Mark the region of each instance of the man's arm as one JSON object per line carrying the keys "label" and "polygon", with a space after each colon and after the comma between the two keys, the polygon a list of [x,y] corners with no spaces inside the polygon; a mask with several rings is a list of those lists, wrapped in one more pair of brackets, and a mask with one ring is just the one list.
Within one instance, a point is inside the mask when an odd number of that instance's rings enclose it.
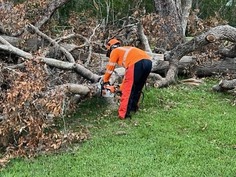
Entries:
{"label": "man's arm", "polygon": [[108,64],[106,66],[106,71],[103,78],[103,82],[109,82],[110,77],[114,70],[116,65],[118,56],[116,54],[114,50],[111,54]]}

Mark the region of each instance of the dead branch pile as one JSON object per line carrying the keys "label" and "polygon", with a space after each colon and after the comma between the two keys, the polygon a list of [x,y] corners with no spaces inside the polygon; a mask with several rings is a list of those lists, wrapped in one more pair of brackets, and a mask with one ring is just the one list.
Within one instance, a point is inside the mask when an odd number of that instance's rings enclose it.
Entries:
{"label": "dead branch pile", "polygon": [[17,156],[25,156],[30,157],[42,153],[56,150],[73,142],[81,142],[89,137],[89,133],[85,128],[78,132],[60,132],[55,129],[55,120],[64,115],[65,115],[64,111],[75,110],[75,105],[72,103],[68,106],[68,95],[65,95],[66,92],[60,88],[59,89],[51,88],[48,84],[46,79],[47,77],[42,63],[37,60],[32,60],[25,62],[26,67],[22,71],[17,69],[13,71],[8,68],[1,68],[4,74],[11,78],[11,82],[5,86],[10,88],[6,91],[1,92],[0,104],[3,106],[1,111],[2,115],[0,122],[0,143],[1,151],[5,152],[5,159]]}

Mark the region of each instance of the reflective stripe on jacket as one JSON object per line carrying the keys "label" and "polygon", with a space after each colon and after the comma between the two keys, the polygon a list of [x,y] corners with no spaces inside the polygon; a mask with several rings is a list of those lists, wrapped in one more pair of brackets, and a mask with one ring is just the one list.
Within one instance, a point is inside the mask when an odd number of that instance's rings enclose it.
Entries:
{"label": "reflective stripe on jacket", "polygon": [[143,59],[150,59],[150,56],[144,51],[138,48],[129,46],[123,46],[125,47],[120,47],[116,48],[111,52],[109,61],[106,67],[106,71],[104,76],[103,79],[104,82],[108,82],[111,75],[115,68],[116,63],[117,64],[120,66],[124,66],[122,67],[127,68],[130,66]]}

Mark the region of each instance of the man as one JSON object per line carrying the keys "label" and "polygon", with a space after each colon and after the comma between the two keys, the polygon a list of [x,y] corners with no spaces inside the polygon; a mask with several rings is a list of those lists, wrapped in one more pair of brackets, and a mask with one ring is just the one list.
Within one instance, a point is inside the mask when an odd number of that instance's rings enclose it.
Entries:
{"label": "man", "polygon": [[146,81],[149,74],[151,72],[152,64],[150,57],[146,52],[138,48],[129,46],[125,46],[121,47],[121,42],[115,38],[108,41],[106,48],[107,48],[107,57],[109,57],[109,61],[106,67],[106,71],[103,80],[104,85],[109,83],[109,79],[111,75],[115,68],[116,63],[117,64],[124,67],[126,70],[123,81],[120,88],[122,93],[121,97],[120,104],[118,111],[119,117],[120,119],[124,119],[130,116],[130,111],[136,112],[138,109],[138,104],[141,93]]}

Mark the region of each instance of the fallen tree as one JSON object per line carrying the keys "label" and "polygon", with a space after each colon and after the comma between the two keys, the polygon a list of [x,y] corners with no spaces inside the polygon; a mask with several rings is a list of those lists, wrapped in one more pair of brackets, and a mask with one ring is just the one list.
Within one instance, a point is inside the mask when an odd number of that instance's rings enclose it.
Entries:
{"label": "fallen tree", "polygon": [[[155,53],[149,53],[153,58],[153,72],[161,75],[165,75],[165,78],[161,77],[161,76],[155,81],[154,85],[157,87],[164,87],[171,84],[175,82],[176,80],[177,73],[182,73],[186,72],[193,73],[197,76],[203,77],[221,73],[234,73],[235,71],[234,62],[235,64],[235,59],[227,58],[229,59],[220,60],[205,64],[202,66],[197,65],[193,56],[184,56],[196,50],[204,45],[215,42],[219,40],[227,40],[235,43],[235,28],[226,25],[213,28],[207,32],[198,36],[194,38],[190,41],[180,45],[175,48],[171,51],[166,52],[164,55],[164,61],[163,60],[163,55],[153,54]],[[29,31],[33,32],[39,35],[47,40],[55,47],[64,54],[69,62],[61,61],[56,59],[39,56],[35,57],[46,64],[57,68],[67,70],[71,70],[75,72],[79,75],[91,82],[96,82],[102,77],[97,74],[92,72],[81,64],[75,63],[75,60],[68,50],[46,35],[41,32],[35,27],[32,25],[28,26]],[[0,43],[1,41],[0,49],[13,54],[17,55],[26,59],[33,59],[34,57],[31,53],[27,52],[15,47],[2,37],[0,37]],[[106,59],[104,54],[94,54],[100,56],[101,60]],[[23,63],[16,65],[22,67]],[[17,66],[11,66],[8,68],[14,68]],[[82,90],[81,93],[85,93]],[[95,93],[94,89],[92,92]]]}
{"label": "fallen tree", "polygon": [[190,41],[177,46],[177,47],[172,50],[165,53],[165,60],[170,62],[169,63],[169,69],[165,78],[160,81],[157,81],[155,85],[158,87],[161,87],[166,86],[175,82],[178,71],[178,67],[179,61],[183,56],[199,49],[199,48],[208,44],[216,42],[220,40],[225,40],[230,41],[234,43],[236,42],[236,30],[235,28],[228,25],[223,25],[225,26],[220,26],[213,28],[206,32],[200,35],[195,37],[191,40]]}
{"label": "fallen tree", "polygon": [[[26,154],[30,156],[37,153],[38,149],[43,150],[60,148],[63,143],[67,140],[80,141],[88,137],[81,132],[74,134],[69,132],[70,138],[66,137],[50,128],[50,122],[58,117],[63,117],[75,109],[77,105],[78,101],[98,95],[99,90],[97,86],[99,80],[104,73],[105,65],[107,61],[105,54],[104,44],[107,40],[99,36],[106,36],[107,30],[104,31],[102,25],[97,23],[91,22],[92,26],[86,25],[86,34],[75,33],[73,28],[64,35],[55,37],[42,28],[48,22],[55,11],[61,6],[68,2],[67,0],[51,1],[47,6],[46,11],[39,16],[38,21],[34,21],[34,25],[28,21],[24,23],[16,30],[8,31],[0,23],[0,31],[2,34],[0,37],[0,52],[2,56],[0,68],[0,83],[1,87],[0,98],[0,140],[0,144],[4,152],[11,153],[10,150],[14,149],[14,155],[18,156]],[[218,74],[234,74],[236,67],[234,67],[235,59],[228,56],[234,57],[235,47],[229,50],[221,50],[221,54],[228,57],[224,57],[217,60],[208,60],[203,63],[199,63],[199,57],[192,53],[203,47],[213,43],[217,45],[219,41],[229,41],[235,44],[236,36],[236,29],[227,25],[215,27],[195,37],[189,41],[178,45],[170,51],[166,51],[162,54],[153,53],[141,22],[136,20],[133,24],[129,24],[114,32],[117,35],[111,35],[121,37],[124,44],[130,44],[124,36],[131,36],[121,33],[131,27],[137,31],[139,41],[152,58],[153,65],[150,83],[157,87],[165,87],[171,84],[176,83],[178,74],[201,77],[210,76]],[[112,84],[121,78],[125,71],[123,68],[117,68],[113,74],[111,80]],[[226,90],[227,87],[231,89],[235,87],[234,80],[231,81],[221,81],[219,90]],[[185,80],[185,82],[199,82],[191,80]],[[9,62],[12,56],[13,61]],[[48,133],[48,129],[53,130]]]}

